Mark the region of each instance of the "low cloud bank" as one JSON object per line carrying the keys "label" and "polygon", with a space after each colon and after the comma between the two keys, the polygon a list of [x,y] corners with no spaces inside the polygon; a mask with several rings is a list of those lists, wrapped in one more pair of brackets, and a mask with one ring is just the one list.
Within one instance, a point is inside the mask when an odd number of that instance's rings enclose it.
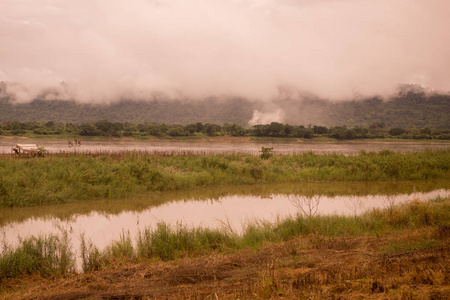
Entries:
{"label": "low cloud bank", "polygon": [[81,102],[96,103],[113,102],[121,99],[186,98],[193,99],[214,96],[237,96],[255,100],[269,100],[289,94],[308,93],[331,100],[338,100],[370,95],[391,93],[400,83],[417,83],[433,89],[450,90],[450,37],[448,33],[450,1],[426,0],[324,0],[320,1],[300,0],[140,0],[130,1],[84,0],[3,0],[0,4],[0,80],[8,83],[7,91],[19,102],[27,102],[39,96],[49,99],[74,99]]}

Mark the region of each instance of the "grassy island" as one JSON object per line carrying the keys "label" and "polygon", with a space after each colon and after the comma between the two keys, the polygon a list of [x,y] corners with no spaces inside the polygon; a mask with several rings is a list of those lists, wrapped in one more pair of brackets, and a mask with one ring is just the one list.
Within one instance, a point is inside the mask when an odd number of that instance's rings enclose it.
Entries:
{"label": "grassy island", "polygon": [[42,205],[96,199],[117,199],[140,196],[155,192],[184,190],[196,188],[233,185],[317,181],[355,181],[408,180],[450,178],[450,150],[432,150],[421,152],[396,152],[385,150],[377,153],[363,151],[356,155],[324,154],[315,154],[311,152],[293,155],[270,155],[266,157],[243,154],[211,155],[158,155],[141,152],[134,152],[83,154],[56,154],[33,158],[14,158],[9,157],[0,159],[0,206],[6,207]]}

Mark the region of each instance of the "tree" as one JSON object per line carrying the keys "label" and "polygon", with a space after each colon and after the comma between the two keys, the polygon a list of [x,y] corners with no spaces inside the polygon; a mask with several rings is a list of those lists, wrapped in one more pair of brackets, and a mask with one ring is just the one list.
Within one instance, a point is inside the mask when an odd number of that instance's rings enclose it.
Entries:
{"label": "tree", "polygon": [[314,135],[315,134],[326,134],[328,133],[328,129],[326,127],[322,126],[313,126]]}
{"label": "tree", "polygon": [[113,130],[113,125],[110,121],[106,120],[101,120],[99,121],[98,121],[94,124],[97,130],[101,131],[104,135],[111,133]]}
{"label": "tree", "polygon": [[290,195],[288,198],[292,205],[296,207],[299,213],[310,218],[311,218],[316,215],[322,196],[323,195],[318,195],[308,196],[304,195],[294,194],[295,195]]}
{"label": "tree", "polygon": [[96,136],[100,134],[100,132],[91,124],[82,124],[80,127],[80,135],[85,136]]}
{"label": "tree", "polygon": [[205,130],[208,136],[213,136],[222,134],[221,133],[222,129],[220,125],[207,123],[204,127],[205,127]]}
{"label": "tree", "polygon": [[304,133],[304,138],[314,138],[314,133],[312,129],[306,129]]}
{"label": "tree", "polygon": [[330,132],[330,135],[328,135],[332,138],[341,139],[348,139],[348,137],[352,134],[348,134],[348,129],[344,126],[336,126],[338,127],[331,128],[329,132]]}
{"label": "tree", "polygon": [[352,129],[353,130],[355,134],[355,138],[367,138],[368,130],[368,129],[361,127],[357,126]]}
{"label": "tree", "polygon": [[55,125],[55,122],[51,121],[48,122],[47,123],[46,121],[45,126],[50,129],[54,129]]}
{"label": "tree", "polygon": [[246,130],[242,127],[233,123],[233,124],[228,123],[224,123],[222,127],[225,132],[232,136],[244,136],[246,132]]}
{"label": "tree", "polygon": [[200,122],[198,122],[195,124],[197,128],[196,131],[197,132],[202,132],[204,129],[204,125]]}
{"label": "tree", "polygon": [[191,134],[191,135],[195,133],[195,132],[199,132],[197,131],[198,129],[198,128],[196,124],[189,124],[185,126],[185,130],[190,134]]}
{"label": "tree", "polygon": [[267,129],[268,129],[268,136],[277,137],[285,136],[284,135],[284,125],[281,123],[275,122],[271,122]]}
{"label": "tree", "polygon": [[399,136],[407,132],[405,131],[407,130],[405,130],[401,128],[393,128],[388,131],[389,135],[394,136]]}

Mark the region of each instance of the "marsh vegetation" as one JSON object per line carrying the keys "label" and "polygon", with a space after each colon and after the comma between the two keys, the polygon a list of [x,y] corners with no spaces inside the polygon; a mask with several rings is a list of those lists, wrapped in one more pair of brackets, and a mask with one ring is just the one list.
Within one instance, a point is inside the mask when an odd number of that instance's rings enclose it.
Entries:
{"label": "marsh vegetation", "polygon": [[143,152],[124,152],[87,155],[83,153],[71,153],[48,155],[44,158],[20,159],[0,159],[0,206],[29,206],[97,199],[116,199],[147,195],[151,193],[233,185],[315,181],[359,181],[408,180],[450,178],[450,150],[432,150],[421,152],[396,152],[384,150],[377,153],[361,151],[358,155],[318,154],[310,152],[293,155],[274,155],[266,159],[257,156],[244,154],[212,155],[154,155]]}
{"label": "marsh vegetation", "polygon": [[[194,155],[187,153],[167,153],[153,154],[143,151],[127,151],[108,153],[81,153],[77,152],[49,153],[45,157],[20,159],[4,156],[0,161],[0,202],[5,212],[16,207],[34,206],[36,210],[48,208],[49,204],[98,202],[101,207],[105,201],[127,202],[131,199],[158,199],[171,193],[216,189],[228,190],[232,187],[246,186],[261,189],[277,183],[292,184],[292,190],[283,190],[299,214],[271,222],[260,220],[251,221],[238,233],[225,220],[220,228],[195,227],[163,222],[140,228],[138,234],[133,236],[125,230],[105,247],[100,248],[88,236],[80,235],[80,245],[74,245],[68,228],[61,227],[60,232],[23,237],[16,246],[3,239],[0,263],[0,281],[5,295],[17,296],[15,288],[8,290],[23,278],[38,276],[42,280],[63,281],[118,270],[124,273],[129,266],[170,268],[168,262],[180,263],[215,256],[220,262],[245,253],[250,262],[252,255],[244,251],[259,251],[280,247],[295,260],[302,259],[299,255],[314,249],[332,249],[337,243],[349,251],[362,240],[380,238],[384,241],[378,247],[377,253],[393,255],[413,251],[441,251],[448,240],[449,199],[440,197],[427,201],[418,201],[397,205],[394,200],[396,194],[405,188],[401,184],[388,190],[381,188],[387,198],[386,205],[360,214],[358,203],[345,203],[355,211],[350,216],[317,214],[317,208],[324,195],[335,195],[343,191],[320,183],[346,181],[346,186],[352,185],[350,195],[380,193],[377,183],[425,180],[424,183],[440,179],[446,183],[450,175],[450,150],[429,150],[417,152],[398,152],[384,150],[377,152],[362,151],[353,155],[304,153],[285,155],[255,155],[239,153]],[[247,283],[248,290],[266,297],[278,295],[279,289],[273,289],[274,284],[283,288],[284,295],[296,295],[294,290],[286,288],[286,279],[291,287],[306,285],[299,273],[293,277],[279,276],[272,272],[276,267],[271,267],[266,280],[260,281],[253,275]],[[369,276],[372,283],[379,279],[366,271],[362,273],[355,272],[351,280],[358,282]],[[319,186],[299,192],[298,186],[306,182],[316,182]],[[368,183],[370,189],[359,192],[358,182]],[[436,275],[432,282],[442,287],[442,278]],[[400,234],[414,237],[399,240],[391,237]],[[335,270],[339,276],[346,276],[348,270]],[[246,295],[247,287],[237,294]],[[229,269],[238,271],[240,265]],[[407,191],[412,187],[406,182]],[[148,206],[148,201],[139,205]],[[192,288],[197,288],[195,279]],[[316,282],[324,285],[321,279]]]}
{"label": "marsh vegetation", "polygon": [[[227,226],[217,229],[210,229],[202,227],[190,228],[181,224],[175,225],[160,223],[153,227],[146,227],[138,235],[134,242],[125,231],[118,240],[112,242],[104,250],[99,250],[92,242],[81,237],[81,254],[83,271],[87,272],[100,269],[117,261],[139,262],[143,260],[154,259],[165,261],[187,256],[197,256],[210,251],[224,252],[247,248],[255,249],[264,245],[286,241],[298,236],[306,236],[312,234],[318,234],[325,237],[352,236],[377,236],[399,231],[417,229],[428,227],[445,230],[450,226],[450,198],[438,198],[425,202],[413,202],[381,209],[374,209],[358,216],[340,216],[336,215],[316,216],[309,214],[299,214],[274,223],[256,221],[247,225],[242,234],[238,234]],[[0,280],[38,272],[42,276],[65,275],[75,272],[75,258],[77,254],[71,244],[66,229],[61,229],[61,233],[29,237],[23,240],[18,248],[13,248],[4,243],[0,263]]]}
{"label": "marsh vegetation", "polygon": [[[101,252],[87,240],[82,239],[81,253],[75,253],[68,243],[67,234],[63,231],[57,235],[38,236],[25,239],[20,247],[13,249],[4,244],[0,261],[0,281],[2,285],[2,294],[14,298],[21,294],[9,289],[18,283],[16,278],[26,276],[40,276],[37,282],[45,280],[66,282],[64,291],[58,290],[57,285],[45,292],[56,295],[70,291],[82,293],[77,282],[93,279],[93,285],[83,292],[97,293],[101,283],[97,280],[112,272],[126,277],[121,280],[131,280],[129,292],[133,295],[157,295],[154,289],[144,291],[139,288],[145,281],[162,280],[168,284],[157,291],[173,295],[172,289],[182,284],[187,284],[185,291],[193,295],[197,289],[205,285],[211,290],[211,284],[224,277],[233,282],[240,279],[239,273],[249,273],[244,285],[233,288],[225,283],[217,286],[213,292],[234,295],[250,295],[257,292],[265,297],[300,295],[305,287],[327,286],[328,293],[353,293],[347,285],[342,286],[339,278],[346,278],[348,284],[359,287],[360,293],[374,293],[374,282],[384,288],[375,292],[384,295],[390,292],[392,296],[415,292],[406,283],[415,275],[418,287],[427,293],[436,292],[445,293],[445,254],[448,250],[450,203],[448,198],[438,198],[425,202],[414,202],[382,209],[375,209],[356,217],[328,216],[297,216],[272,224],[262,222],[249,225],[241,236],[223,228],[218,230],[172,226],[162,223],[153,228],[147,228],[141,232],[137,240],[133,240],[125,233]],[[431,272],[424,274],[422,261],[415,263],[417,270],[406,264],[402,268],[405,272],[398,272],[397,268],[385,270],[388,277],[380,277],[378,267],[370,271],[361,265],[359,271],[356,265],[349,269],[343,267],[333,268],[334,275],[324,281],[325,271],[310,255],[314,253],[334,254],[334,263],[344,263],[338,253],[352,255],[353,259],[360,260],[359,251],[366,252],[365,259],[372,269],[380,258],[391,260],[401,255],[407,262],[410,255],[423,258]],[[74,260],[77,254],[81,257],[83,274],[76,274]],[[129,268],[146,273],[149,277],[127,277]],[[251,262],[261,260],[269,265],[265,273],[264,268],[253,266]],[[113,285],[99,293],[108,292],[117,296],[121,293]],[[293,266],[301,273],[285,273]],[[175,276],[167,283],[165,271]],[[212,263],[211,270],[199,261]],[[233,261],[237,262],[225,270],[225,265]],[[338,286],[346,289],[339,291],[331,291]],[[174,273],[177,267],[183,269],[182,273]],[[37,288],[31,283],[27,288],[31,290]],[[265,274],[262,280],[258,275],[260,271]],[[433,252],[432,260],[426,258]],[[163,263],[175,260],[174,264]],[[242,260],[236,261],[239,256]]]}

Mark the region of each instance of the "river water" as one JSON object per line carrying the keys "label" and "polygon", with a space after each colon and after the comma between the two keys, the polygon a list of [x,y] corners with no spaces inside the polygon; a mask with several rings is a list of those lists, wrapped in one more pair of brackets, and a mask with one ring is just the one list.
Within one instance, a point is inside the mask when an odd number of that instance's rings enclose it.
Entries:
{"label": "river water", "polygon": [[286,142],[240,142],[210,141],[176,141],[144,140],[140,141],[132,140],[109,140],[95,141],[91,140],[81,141],[81,145],[76,147],[69,147],[68,140],[54,139],[3,138],[0,138],[0,154],[9,154],[13,145],[18,144],[36,144],[44,147],[49,153],[74,152],[107,152],[130,151],[145,151],[153,153],[187,153],[198,154],[231,153],[238,152],[243,153],[258,154],[262,147],[273,147],[275,154],[286,154],[299,153],[307,151],[312,151],[316,153],[328,153],[353,154],[364,150],[369,152],[373,151],[377,152],[382,150],[403,151],[422,151],[426,149],[450,149],[450,142],[428,142],[424,141],[412,142],[391,142],[385,141],[381,142],[365,141],[321,142],[302,141]]}

